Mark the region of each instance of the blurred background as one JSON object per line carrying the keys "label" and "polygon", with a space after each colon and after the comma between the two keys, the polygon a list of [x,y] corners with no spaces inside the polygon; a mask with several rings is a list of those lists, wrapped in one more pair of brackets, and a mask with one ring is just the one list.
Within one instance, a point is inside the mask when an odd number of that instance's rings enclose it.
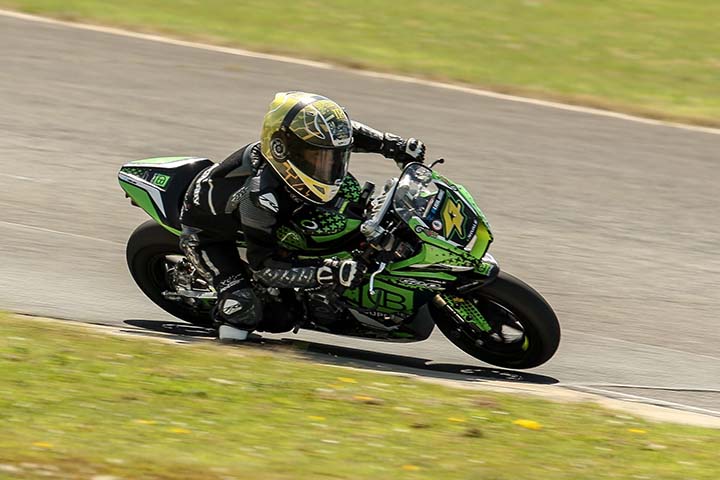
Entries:
{"label": "blurred background", "polygon": [[[468,187],[489,219],[496,239],[491,249],[501,267],[527,281],[543,294],[558,313],[564,336],[557,357],[534,372],[564,384],[638,396],[720,416],[720,330],[717,319],[720,280],[718,167],[720,111],[720,4],[706,1],[580,2],[571,0],[336,2],[296,1],[192,1],[0,0],[2,8],[308,60],[300,60],[188,46],[0,15],[0,228],[0,309],[118,325],[131,319],[171,320],[136,289],[125,267],[124,241],[145,216],[127,202],[115,179],[119,165],[134,159],[193,154],[219,161],[242,145],[257,140],[264,111],[276,91],[301,90],[324,94],[346,107],[351,117],[381,130],[425,141],[429,157],[448,160],[439,170]],[[450,365],[482,377],[492,371],[436,335],[421,345],[387,346],[314,335],[311,340]],[[351,159],[351,170],[361,179],[380,183],[397,173],[394,163],[377,156],[357,154]],[[602,113],[394,78],[389,73],[611,111]],[[624,113],[694,126],[683,126],[625,117]]]}

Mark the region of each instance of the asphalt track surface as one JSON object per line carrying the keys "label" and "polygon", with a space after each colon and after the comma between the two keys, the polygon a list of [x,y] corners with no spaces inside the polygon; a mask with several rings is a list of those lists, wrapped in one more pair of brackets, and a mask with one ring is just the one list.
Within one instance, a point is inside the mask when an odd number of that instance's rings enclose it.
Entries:
{"label": "asphalt track surface", "polygon": [[[352,347],[329,351],[347,362],[360,358],[398,369],[414,366],[464,374],[470,381],[501,377],[510,381],[558,382],[669,402],[720,415],[720,327],[718,322],[720,274],[720,169],[720,135],[514,102],[357,74],[184,47],[0,16],[0,309],[110,324],[171,325],[172,319],[146,300],[134,285],[125,266],[124,243],[135,226],[147,218],[139,209],[130,207],[116,181],[118,166],[133,159],[171,155],[200,155],[219,160],[239,146],[256,139],[264,110],[276,91],[295,89],[320,92],[347,106],[351,116],[378,128],[425,140],[430,156],[448,159],[441,170],[473,191],[491,222],[496,240],[491,250],[503,268],[526,280],[547,297],[561,320],[564,337],[555,359],[530,373],[498,371],[467,356],[437,334],[421,344],[395,345],[308,334],[296,336],[316,343]],[[375,155],[355,155],[350,166],[358,177],[378,182],[397,173],[393,163]]]}

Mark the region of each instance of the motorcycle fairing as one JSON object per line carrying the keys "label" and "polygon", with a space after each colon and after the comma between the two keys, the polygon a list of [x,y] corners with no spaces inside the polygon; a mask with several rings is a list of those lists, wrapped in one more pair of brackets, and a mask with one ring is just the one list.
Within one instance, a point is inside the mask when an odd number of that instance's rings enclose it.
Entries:
{"label": "motorcycle fairing", "polygon": [[411,218],[408,223],[415,233],[426,243],[452,254],[462,263],[472,262],[483,257],[493,239],[488,222],[483,213],[462,185],[455,184],[433,172],[433,178],[438,191],[422,218],[416,217]]}
{"label": "motorcycle fairing", "polygon": [[209,159],[194,157],[160,157],[134,161],[123,165],[118,174],[118,178],[120,185],[133,202],[147,213],[159,224],[175,235],[180,235],[180,223],[179,218],[182,201],[187,187],[199,172],[213,164]]}

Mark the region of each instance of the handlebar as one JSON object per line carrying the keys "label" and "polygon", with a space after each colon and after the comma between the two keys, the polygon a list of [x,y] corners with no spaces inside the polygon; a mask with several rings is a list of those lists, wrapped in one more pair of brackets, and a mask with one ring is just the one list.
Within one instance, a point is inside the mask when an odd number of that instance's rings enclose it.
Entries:
{"label": "handlebar", "polygon": [[398,184],[398,179],[396,178],[391,180],[391,183],[387,184],[384,192],[373,200],[373,215],[364,222],[360,227],[360,231],[367,239],[371,245],[375,245],[378,240],[381,239],[385,231],[381,224],[390,207],[392,199]]}

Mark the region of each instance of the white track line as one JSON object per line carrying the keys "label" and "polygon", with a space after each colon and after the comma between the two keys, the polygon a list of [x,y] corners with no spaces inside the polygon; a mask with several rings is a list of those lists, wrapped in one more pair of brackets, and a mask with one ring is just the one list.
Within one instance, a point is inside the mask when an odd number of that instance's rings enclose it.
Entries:
{"label": "white track line", "polygon": [[608,390],[599,388],[587,387],[579,385],[561,385],[563,388],[590,393],[594,393],[603,396],[641,403],[649,404],[682,410],[714,416],[720,416],[720,411],[706,409],[681,403],[671,402],[653,398],[617,392],[612,390]]}
{"label": "white track line", "polygon": [[169,38],[157,35],[144,34],[116,28],[57,20],[33,15],[0,9],[0,15],[24,20],[57,25],[73,28],[116,35],[227,54],[307,66],[312,68],[331,69],[351,72],[364,76],[419,85],[460,92],[473,95],[522,103],[580,113],[601,116],[650,125],[669,127],[690,131],[716,135],[720,135],[720,129],[716,128],[697,126],[651,119],[610,111],[512,95],[439,82],[392,74],[340,67],[325,63],[277,55],[261,53],[242,49],[218,46]]}
{"label": "white track line", "polygon": [[716,394],[720,394],[720,389],[692,387],[672,387],[648,385],[622,384],[598,383],[563,383],[559,385],[570,387],[600,388],[605,389],[614,388],[623,389],[630,389],[653,390],[657,391],[680,392],[707,393]]}
{"label": "white track line", "polygon": [[89,240],[116,245],[125,246],[125,244],[123,243],[89,236],[67,232],[55,230],[23,224],[4,221],[0,221],[0,225],[17,228],[27,229],[31,230],[60,235]]}

